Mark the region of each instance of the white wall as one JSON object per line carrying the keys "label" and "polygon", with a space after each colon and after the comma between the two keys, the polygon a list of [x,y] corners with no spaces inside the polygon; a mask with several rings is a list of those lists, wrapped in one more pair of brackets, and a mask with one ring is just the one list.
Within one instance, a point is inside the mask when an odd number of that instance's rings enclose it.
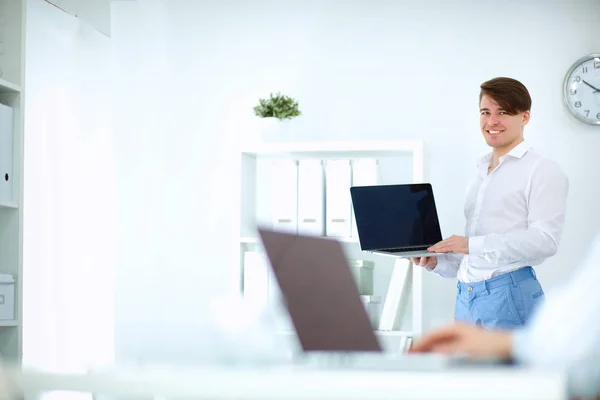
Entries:
{"label": "white wall", "polygon": [[108,38],[74,17],[40,0],[27,0],[25,115],[24,249],[24,266],[23,361],[25,365],[60,371],[85,371],[89,366],[111,361],[113,357],[114,287],[116,194],[114,148],[111,135],[110,48]]}
{"label": "white wall", "polygon": [[[364,1],[208,2],[140,0],[135,4],[112,5],[115,69],[119,76],[120,110],[117,136],[121,157],[120,172],[124,254],[118,271],[116,352],[135,354],[150,348],[160,333],[176,335],[162,342],[185,340],[196,344],[203,333],[201,309],[208,295],[226,287],[230,267],[239,261],[227,240],[235,243],[237,176],[234,145],[251,133],[252,109],[258,98],[278,90],[297,98],[304,116],[297,120],[287,140],[388,139],[424,139],[427,151],[426,175],[435,187],[444,236],[463,232],[463,197],[466,181],[475,173],[475,159],[488,150],[479,134],[477,101],[480,83],[495,76],[512,76],[526,83],[533,97],[532,119],[525,136],[537,149],[558,161],[570,177],[571,187],[564,238],[558,254],[537,270],[547,289],[562,281],[579,262],[600,225],[600,213],[594,202],[600,191],[596,184],[600,163],[595,151],[600,144],[600,129],[582,124],[569,116],[562,103],[562,80],[571,63],[585,54],[600,50],[599,1],[498,1],[490,2],[468,1]],[[425,328],[445,323],[452,317],[455,282],[428,274],[425,280]],[[164,326],[165,321],[182,324],[190,317],[198,319],[184,331]],[[158,304],[167,304],[168,311],[154,311]]]}

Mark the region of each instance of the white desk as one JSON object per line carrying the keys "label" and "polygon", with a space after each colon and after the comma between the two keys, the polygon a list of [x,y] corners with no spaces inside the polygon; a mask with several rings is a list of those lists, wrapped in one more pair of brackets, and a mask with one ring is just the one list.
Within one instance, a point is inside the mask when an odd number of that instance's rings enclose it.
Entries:
{"label": "white desk", "polygon": [[60,390],[88,392],[110,396],[141,396],[150,400],[154,396],[167,399],[245,399],[249,400],[290,399],[458,399],[464,400],[469,399],[532,399],[559,400],[567,399],[564,378],[558,375],[500,367],[471,370],[436,372],[385,372],[298,368],[288,367],[253,369],[236,369],[220,367],[206,367],[193,369],[159,368],[130,369],[122,368],[85,375],[68,375],[10,369],[5,370],[5,376],[28,395],[47,391]]}

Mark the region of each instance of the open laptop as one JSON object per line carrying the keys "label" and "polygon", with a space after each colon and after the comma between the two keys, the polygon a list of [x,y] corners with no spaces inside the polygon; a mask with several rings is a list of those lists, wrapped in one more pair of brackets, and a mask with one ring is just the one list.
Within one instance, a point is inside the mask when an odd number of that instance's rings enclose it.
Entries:
{"label": "open laptop", "polygon": [[404,258],[439,255],[442,253],[433,253],[426,251],[430,246],[442,240],[441,231],[432,188],[427,182],[419,184],[407,184],[364,186],[355,186],[350,188],[353,207],[361,249],[370,252],[397,256]]}
{"label": "open laptop", "polygon": [[274,231],[269,229],[258,228],[259,235],[278,284],[304,353],[309,355],[343,355],[344,364],[335,367],[345,366],[372,369],[417,370],[437,370],[446,368],[452,365],[465,365],[465,357],[452,357],[435,354],[408,354],[397,352],[385,352],[374,331],[363,303],[341,243],[334,239]]}

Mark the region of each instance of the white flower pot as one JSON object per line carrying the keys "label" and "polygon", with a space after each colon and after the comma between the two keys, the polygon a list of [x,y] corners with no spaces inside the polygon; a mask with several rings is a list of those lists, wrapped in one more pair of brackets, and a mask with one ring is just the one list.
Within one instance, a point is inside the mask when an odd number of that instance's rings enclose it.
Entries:
{"label": "white flower pot", "polygon": [[267,117],[265,118],[261,118],[260,124],[261,128],[261,137],[263,142],[285,141],[290,128],[291,120],[287,119],[281,120],[277,118],[273,117]]}

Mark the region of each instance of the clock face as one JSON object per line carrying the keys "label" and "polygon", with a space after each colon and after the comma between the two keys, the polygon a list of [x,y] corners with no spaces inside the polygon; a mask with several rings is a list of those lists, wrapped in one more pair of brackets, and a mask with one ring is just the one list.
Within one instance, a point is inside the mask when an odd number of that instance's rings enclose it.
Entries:
{"label": "clock face", "polygon": [[564,83],[564,101],[569,110],[580,120],[588,124],[600,126],[600,54],[592,54],[581,59],[574,63],[566,75]]}

